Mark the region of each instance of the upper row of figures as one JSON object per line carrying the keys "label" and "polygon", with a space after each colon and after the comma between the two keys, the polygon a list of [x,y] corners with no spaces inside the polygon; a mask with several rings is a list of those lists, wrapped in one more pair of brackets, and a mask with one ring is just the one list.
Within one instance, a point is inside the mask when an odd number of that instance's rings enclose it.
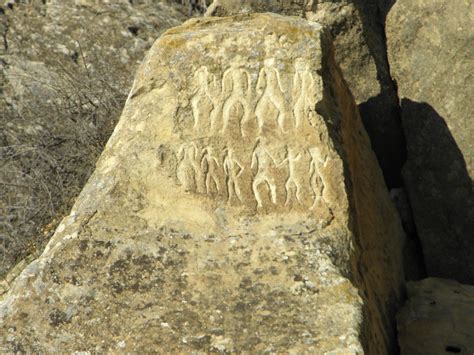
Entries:
{"label": "upper row of figures", "polygon": [[266,128],[273,129],[277,128],[283,133],[302,127],[306,119],[315,114],[315,108],[320,88],[319,83],[315,80],[308,63],[301,59],[295,60],[293,77],[288,80],[285,74],[281,74],[276,61],[268,58],[258,73],[256,80],[252,80],[252,76],[249,70],[238,64],[232,64],[220,77],[211,73],[207,67],[203,66],[196,71],[193,78],[193,94],[190,102],[192,110],[193,120],[192,127],[197,130],[209,130],[213,132],[225,133],[232,126],[231,132],[238,132],[244,137],[256,129],[244,129],[254,122],[258,135]]}

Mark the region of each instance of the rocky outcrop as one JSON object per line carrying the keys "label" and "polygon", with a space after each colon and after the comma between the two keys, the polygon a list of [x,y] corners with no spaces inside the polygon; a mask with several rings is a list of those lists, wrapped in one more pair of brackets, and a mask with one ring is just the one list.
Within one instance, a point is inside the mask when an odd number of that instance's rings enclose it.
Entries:
{"label": "rocky outcrop", "polygon": [[95,163],[120,115],[136,69],[147,51],[163,31],[186,20],[179,5],[168,5],[150,1],[146,4],[140,4],[136,1],[117,1],[101,2],[88,0],[76,1],[68,0],[36,1],[1,1],[0,16],[0,264],[0,278],[27,254],[42,250],[58,223],[68,211],[93,170]]}
{"label": "rocky outcrop", "polygon": [[241,13],[264,12],[273,12],[302,17],[311,21],[315,21],[328,27],[334,39],[336,60],[340,66],[358,105],[361,116],[389,188],[400,187],[402,183],[400,174],[401,168],[405,160],[405,143],[400,123],[398,99],[395,87],[391,78],[386,53],[384,26],[385,15],[390,8],[392,1],[339,0],[329,1],[312,0],[308,1],[290,1],[244,0],[240,1],[228,0],[215,0],[206,13],[207,16],[226,16]]}
{"label": "rocky outcrop", "polygon": [[42,256],[26,267],[0,304],[0,347],[1,351],[39,352],[73,351],[262,352],[326,352],[382,354],[395,348],[394,313],[399,301],[402,278],[400,251],[401,227],[352,97],[334,60],[330,42],[319,24],[273,13],[221,19],[194,20],[166,32],[154,45],[140,68],[121,118],[93,174],[68,217],[63,220]]}
{"label": "rocky outcrop", "polygon": [[408,283],[408,299],[407,303],[398,314],[397,318],[399,335],[399,341],[402,355],[443,354],[470,354],[474,353],[474,339],[473,335],[474,323],[474,286],[464,285],[452,280],[433,278],[429,278],[421,281]]}
{"label": "rocky outcrop", "polygon": [[474,91],[472,76],[474,69],[474,48],[472,44],[474,37],[474,3],[467,1],[434,0],[429,2],[418,0],[398,0],[390,12],[387,21],[387,35],[390,63],[393,76],[397,80],[401,102],[402,121],[407,141],[408,159],[403,173],[419,237],[422,243],[428,275],[455,279],[467,283],[474,283],[474,194],[472,180],[474,173],[473,158],[474,154],[473,139],[474,133],[472,95]]}
{"label": "rocky outcrop", "polygon": [[281,1],[253,0],[242,0],[238,1],[230,0],[214,0],[206,12],[206,16],[213,16],[222,17],[240,14],[245,14],[267,12],[279,13],[291,16],[303,16],[306,11],[310,11],[313,7],[313,1],[303,1],[305,0],[289,1],[285,0]]}

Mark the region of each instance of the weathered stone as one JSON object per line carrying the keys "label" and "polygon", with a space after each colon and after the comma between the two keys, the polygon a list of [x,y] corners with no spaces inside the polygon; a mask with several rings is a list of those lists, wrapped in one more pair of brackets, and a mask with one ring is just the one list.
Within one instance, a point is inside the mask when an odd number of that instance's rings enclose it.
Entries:
{"label": "weathered stone", "polygon": [[402,355],[445,354],[457,353],[466,355],[474,353],[474,287],[459,283],[453,280],[433,278],[429,278],[421,281],[408,283],[408,300],[397,316],[398,329],[399,333],[398,337]]}
{"label": "weathered stone", "polygon": [[474,134],[472,95],[474,88],[472,74],[474,70],[474,2],[467,1],[436,0],[432,1],[410,0],[398,0],[389,14],[387,22],[387,36],[392,74],[398,83],[403,125],[407,141],[408,158],[404,171],[404,178],[412,206],[418,233],[422,243],[428,275],[455,279],[461,282],[474,283],[474,193],[472,181],[474,174],[473,158],[474,154],[473,138]]}
{"label": "weathered stone", "polygon": [[359,107],[360,113],[381,167],[387,184],[390,188],[402,186],[400,172],[405,159],[405,144],[400,123],[398,97],[390,75],[386,52],[384,29],[385,14],[391,6],[391,1],[339,0],[322,1],[318,0],[283,1],[251,0],[215,0],[206,13],[207,16],[226,16],[241,13],[264,12],[273,12],[306,18],[328,27],[334,39],[336,61],[340,66]]}
{"label": "weathered stone", "polygon": [[292,17],[266,14],[194,20],[167,32],[154,44],[138,73],[121,118],[93,174],[68,217],[63,220],[43,254],[19,275],[0,304],[1,351],[165,351],[174,353],[195,351],[248,352],[285,352],[382,353],[395,349],[394,313],[400,298],[402,275],[400,255],[401,226],[391,202],[352,97],[334,60],[331,43],[319,24]]}

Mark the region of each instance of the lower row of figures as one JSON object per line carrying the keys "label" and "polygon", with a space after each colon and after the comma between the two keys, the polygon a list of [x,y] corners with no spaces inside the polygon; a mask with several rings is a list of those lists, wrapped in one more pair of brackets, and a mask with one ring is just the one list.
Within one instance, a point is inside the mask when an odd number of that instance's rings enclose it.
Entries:
{"label": "lower row of figures", "polygon": [[327,184],[324,175],[324,170],[328,163],[328,158],[322,154],[318,147],[294,148],[288,146],[280,147],[283,151],[279,153],[258,141],[256,145],[250,152],[246,154],[247,150],[241,148],[237,153],[232,147],[216,148],[209,146],[201,148],[194,143],[184,143],[177,151],[176,177],[180,184],[189,192],[204,194],[214,197],[222,197],[230,204],[247,204],[254,200],[260,209],[267,204],[275,205],[292,206],[298,205],[311,207],[315,206],[324,199],[324,191]]}

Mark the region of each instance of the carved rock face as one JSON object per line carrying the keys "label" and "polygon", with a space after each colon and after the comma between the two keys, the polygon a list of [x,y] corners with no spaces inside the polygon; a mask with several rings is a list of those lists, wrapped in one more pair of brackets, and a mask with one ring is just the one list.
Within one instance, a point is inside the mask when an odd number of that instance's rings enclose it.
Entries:
{"label": "carved rock face", "polygon": [[[161,141],[159,150],[161,165],[183,190],[219,205],[235,206],[237,211],[241,210],[248,214],[278,212],[319,210],[322,219],[331,217],[331,195],[340,194],[339,187],[327,178],[328,173],[340,167],[333,157],[335,153],[327,146],[328,136],[323,122],[316,112],[316,103],[322,99],[323,89],[322,78],[317,74],[318,64],[314,57],[320,56],[320,48],[311,43],[301,57],[295,57],[299,43],[295,43],[285,35],[270,34],[263,38],[254,40],[253,49],[247,53],[230,54],[221,66],[222,59],[213,57],[203,58],[201,65],[183,67],[179,72],[179,79],[188,89],[177,95],[176,114],[170,118],[169,126],[174,130]],[[189,57],[199,56],[200,47],[188,50]],[[206,42],[206,35],[198,32],[190,36],[203,36],[202,42]],[[278,53],[271,53],[271,48],[279,48]],[[166,41],[175,39],[171,33]],[[307,26],[309,34],[314,28]],[[219,40],[226,41],[223,35]]]}
{"label": "carved rock face", "polygon": [[92,177],[78,199],[71,215],[63,221],[43,255],[24,270],[1,304],[2,350],[81,351],[228,351],[361,352],[364,346],[369,352],[380,353],[393,346],[393,325],[389,320],[398,301],[401,276],[399,248],[400,227],[350,93],[333,60],[331,46],[320,25],[295,18],[266,14],[220,19],[193,20],[166,32],[155,44],[141,66],[120,121],[103,154]]}

